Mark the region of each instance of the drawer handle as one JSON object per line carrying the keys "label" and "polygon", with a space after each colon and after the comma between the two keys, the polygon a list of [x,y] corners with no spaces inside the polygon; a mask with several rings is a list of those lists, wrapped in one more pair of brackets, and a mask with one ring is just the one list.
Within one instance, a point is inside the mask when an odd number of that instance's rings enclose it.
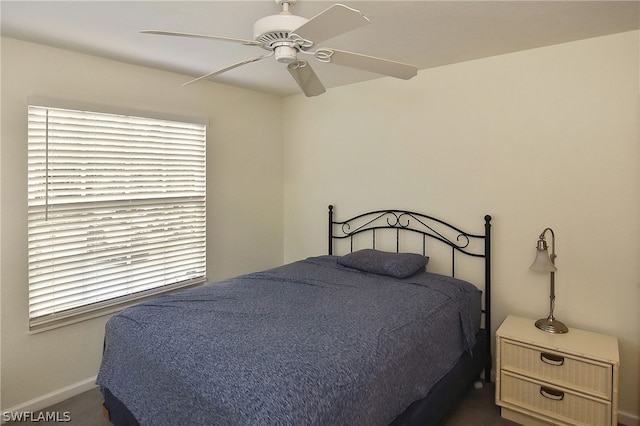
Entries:
{"label": "drawer handle", "polygon": [[561,366],[563,365],[565,360],[564,357],[557,355],[546,353],[544,353],[544,352],[540,354],[540,360],[545,363],[550,365],[557,366]]}
{"label": "drawer handle", "polygon": [[545,386],[541,386],[539,391],[542,396],[546,398],[558,401],[560,401],[564,399],[564,392],[553,389]]}

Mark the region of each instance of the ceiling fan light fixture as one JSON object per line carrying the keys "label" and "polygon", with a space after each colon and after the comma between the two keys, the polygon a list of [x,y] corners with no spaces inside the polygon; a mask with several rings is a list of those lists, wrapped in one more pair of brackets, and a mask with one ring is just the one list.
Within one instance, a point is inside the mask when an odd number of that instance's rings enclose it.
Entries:
{"label": "ceiling fan light fixture", "polygon": [[288,45],[282,45],[274,47],[276,61],[280,63],[289,64],[297,62],[297,51],[295,48]]}

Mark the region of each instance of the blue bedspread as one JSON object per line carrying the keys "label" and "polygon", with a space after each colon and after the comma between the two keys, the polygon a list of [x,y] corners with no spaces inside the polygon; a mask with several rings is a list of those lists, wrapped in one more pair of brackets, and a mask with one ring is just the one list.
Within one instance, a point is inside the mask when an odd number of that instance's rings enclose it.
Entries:
{"label": "blue bedspread", "polygon": [[159,297],[127,309],[111,318],[106,327],[104,355],[97,382],[125,404],[141,425],[387,425],[411,403],[425,396],[432,385],[454,365],[462,353],[474,345],[474,331],[469,304],[479,291],[469,283],[434,274],[422,273],[406,279],[398,279],[361,272],[337,265],[335,257],[321,256],[178,293]]}

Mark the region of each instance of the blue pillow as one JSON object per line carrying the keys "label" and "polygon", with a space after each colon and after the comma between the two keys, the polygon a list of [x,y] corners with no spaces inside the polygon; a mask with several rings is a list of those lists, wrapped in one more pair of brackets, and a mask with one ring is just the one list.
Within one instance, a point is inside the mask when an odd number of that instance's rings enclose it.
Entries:
{"label": "blue pillow", "polygon": [[420,254],[408,253],[399,253],[385,252],[372,249],[364,249],[347,254],[337,259],[338,264],[347,267],[371,273],[390,276],[398,278],[406,278],[420,271],[424,271],[429,258]]}

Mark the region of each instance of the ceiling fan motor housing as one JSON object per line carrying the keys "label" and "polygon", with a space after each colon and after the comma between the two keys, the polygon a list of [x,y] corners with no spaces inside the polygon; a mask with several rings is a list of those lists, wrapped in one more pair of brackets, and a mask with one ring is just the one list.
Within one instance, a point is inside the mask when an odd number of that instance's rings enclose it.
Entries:
{"label": "ceiling fan motor housing", "polygon": [[292,42],[289,38],[290,33],[308,21],[306,18],[283,12],[282,14],[267,16],[256,21],[253,26],[254,40],[263,43],[264,47],[270,50],[277,46],[281,41]]}

